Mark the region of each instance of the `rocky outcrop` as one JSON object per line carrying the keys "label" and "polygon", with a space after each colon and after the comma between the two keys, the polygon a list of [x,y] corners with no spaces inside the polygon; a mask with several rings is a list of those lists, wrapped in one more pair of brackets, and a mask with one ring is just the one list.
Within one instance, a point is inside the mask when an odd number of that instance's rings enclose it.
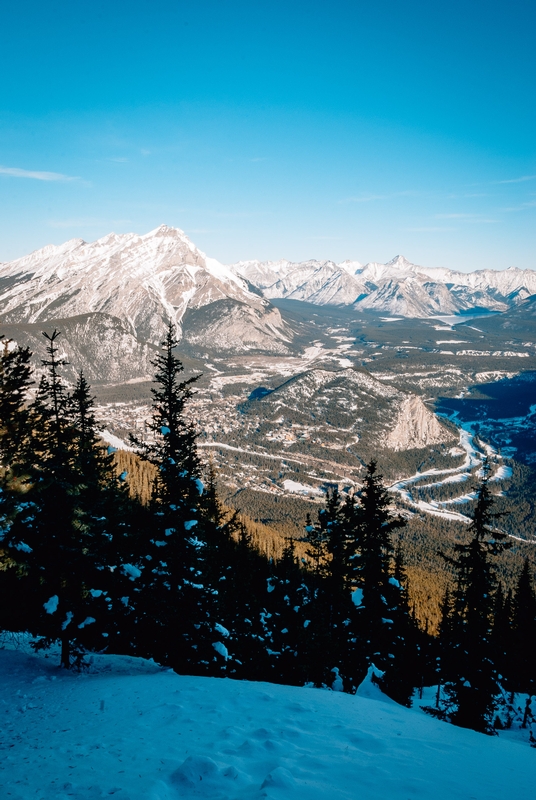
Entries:
{"label": "rocky outcrop", "polygon": [[433,445],[449,442],[453,440],[452,434],[442,425],[438,419],[424,404],[421,398],[413,394],[403,400],[398,415],[395,426],[385,439],[385,446],[396,451],[402,451],[410,449],[418,449]]}
{"label": "rocky outcrop", "polygon": [[223,354],[236,354],[250,352],[262,352],[276,354],[288,354],[293,333],[284,322],[278,309],[255,308],[247,304],[227,299],[217,301],[197,309],[192,309],[187,312],[183,320],[183,341],[193,349],[197,355],[201,351],[217,352]]}

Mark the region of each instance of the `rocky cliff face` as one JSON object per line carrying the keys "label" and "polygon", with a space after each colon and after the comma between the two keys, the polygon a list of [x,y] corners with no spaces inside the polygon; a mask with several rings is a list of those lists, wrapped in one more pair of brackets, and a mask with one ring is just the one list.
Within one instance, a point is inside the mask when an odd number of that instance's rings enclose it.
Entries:
{"label": "rocky cliff face", "polygon": [[196,309],[188,310],[184,318],[184,340],[197,355],[205,351],[222,354],[241,354],[249,352],[279,354],[288,354],[293,332],[282,320],[280,312],[276,308],[266,309],[227,299],[217,301],[209,305]]}
{"label": "rocky cliff face", "polygon": [[385,446],[396,451],[402,451],[412,449],[419,449],[433,445],[444,443],[452,440],[452,434],[440,423],[438,419],[424,404],[421,398],[411,394],[403,400],[399,408],[397,419],[394,427],[385,439]]}
{"label": "rocky cliff face", "polygon": [[356,262],[337,265],[333,262],[310,260],[297,264],[285,261],[261,263],[257,261],[241,262],[231,267],[238,275],[242,275],[253,285],[262,291],[263,295],[269,299],[280,298],[309,302],[320,305],[348,305],[353,303],[359,295],[366,294],[375,287],[360,281],[351,270]]}
{"label": "rocky cliff face", "polygon": [[73,384],[81,369],[91,384],[121,383],[151,377],[154,371],[151,362],[155,355],[155,348],[131,335],[118,319],[104,314],[87,314],[43,324],[20,324],[2,325],[0,331],[7,338],[12,339],[22,346],[29,346],[34,355],[37,376],[41,373],[41,360],[46,358],[46,342],[42,334],[43,330],[50,333],[56,328],[61,334],[58,343],[62,356],[68,362],[61,372]]}

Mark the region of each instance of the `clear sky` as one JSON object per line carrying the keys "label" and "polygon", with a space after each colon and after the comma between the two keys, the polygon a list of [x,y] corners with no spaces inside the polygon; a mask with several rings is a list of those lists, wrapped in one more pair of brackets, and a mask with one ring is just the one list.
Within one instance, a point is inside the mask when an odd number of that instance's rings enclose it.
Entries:
{"label": "clear sky", "polygon": [[388,260],[399,252],[415,263],[459,269],[522,267],[536,269],[536,3],[532,0],[452,0],[446,4],[428,0],[187,0],[91,0],[4,0],[0,16],[0,261],[10,260],[39,247],[77,237],[91,241],[111,231],[144,233],[163,223],[183,228],[202,250],[226,263],[253,258]]}

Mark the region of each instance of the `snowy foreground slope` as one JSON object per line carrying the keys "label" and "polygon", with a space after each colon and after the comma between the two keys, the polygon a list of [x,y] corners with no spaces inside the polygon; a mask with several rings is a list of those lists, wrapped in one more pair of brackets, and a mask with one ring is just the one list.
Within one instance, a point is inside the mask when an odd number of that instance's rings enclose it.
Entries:
{"label": "snowy foreground slope", "polygon": [[143,660],[126,657],[96,656],[88,674],[68,674],[57,669],[56,659],[5,650],[0,652],[0,716],[1,722],[0,797],[15,800],[31,798],[92,800],[112,796],[118,800],[174,800],[178,798],[303,798],[414,800],[418,798],[487,800],[532,796],[536,753],[528,747],[452,727],[388,701],[319,690],[178,675]]}

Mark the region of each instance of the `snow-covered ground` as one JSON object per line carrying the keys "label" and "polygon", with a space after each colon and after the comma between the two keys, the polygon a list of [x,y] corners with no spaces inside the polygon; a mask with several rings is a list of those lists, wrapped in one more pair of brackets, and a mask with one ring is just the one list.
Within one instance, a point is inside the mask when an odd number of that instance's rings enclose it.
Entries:
{"label": "snow-covered ground", "polygon": [[301,494],[306,495],[315,494],[322,495],[322,491],[316,487],[308,485],[303,484],[299,482],[287,479],[282,482],[282,485],[286,492],[297,494]]}
{"label": "snow-covered ground", "polygon": [[58,670],[56,658],[30,655],[20,651],[0,650],[0,702],[1,726],[0,797],[12,800],[91,800],[112,797],[122,800],[176,800],[180,798],[306,800],[417,800],[422,797],[437,800],[503,800],[507,797],[533,796],[535,752],[526,745],[479,734],[428,718],[418,709],[407,710],[384,698],[373,684],[362,686],[358,697],[327,691],[221,679],[179,676],[148,661],[120,656],[94,656],[90,671],[81,675]]}

